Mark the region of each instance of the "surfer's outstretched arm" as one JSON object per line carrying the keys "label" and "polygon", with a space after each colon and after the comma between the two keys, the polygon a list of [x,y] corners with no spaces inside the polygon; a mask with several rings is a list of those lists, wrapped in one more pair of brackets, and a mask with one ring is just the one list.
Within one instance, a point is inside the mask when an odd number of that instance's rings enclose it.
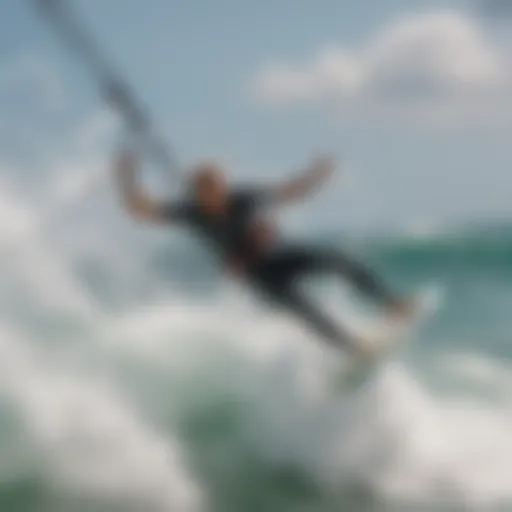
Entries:
{"label": "surfer's outstretched arm", "polygon": [[151,197],[147,193],[140,185],[137,180],[136,176],[139,166],[138,157],[135,151],[127,149],[123,149],[116,157],[114,165],[114,172],[123,207],[130,215],[138,220],[153,222],[169,221],[169,215],[162,214],[165,208],[165,204]]}
{"label": "surfer's outstretched arm", "polygon": [[316,160],[307,170],[297,177],[276,186],[272,189],[272,195],[276,202],[281,203],[285,203],[299,200],[317,191],[320,186],[325,183],[332,174],[335,168],[335,163],[333,159],[327,157],[323,157]]}

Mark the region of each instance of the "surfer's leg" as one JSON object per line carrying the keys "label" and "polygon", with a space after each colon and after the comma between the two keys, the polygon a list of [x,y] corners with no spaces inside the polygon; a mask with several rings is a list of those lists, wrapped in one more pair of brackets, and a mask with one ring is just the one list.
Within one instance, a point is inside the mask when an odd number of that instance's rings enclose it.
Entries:
{"label": "surfer's leg", "polygon": [[333,270],[349,281],[362,293],[381,303],[386,309],[389,314],[399,318],[408,317],[415,312],[417,308],[417,302],[413,299],[403,298],[394,293],[378,275],[360,262],[348,256],[338,249],[311,249],[310,252],[306,251],[304,257],[304,265],[300,268],[300,272],[308,271],[326,271]]}
{"label": "surfer's leg", "polygon": [[294,314],[315,332],[321,336],[336,348],[355,349],[355,346],[351,343],[349,335],[342,328],[337,326],[329,319],[299,291],[295,279],[305,267],[298,261],[304,259],[300,253],[294,252],[295,257],[285,257],[282,253],[278,258],[265,261],[265,267],[261,266],[259,274],[253,273],[248,280],[254,288],[259,292],[268,303],[276,307],[282,307]]}
{"label": "surfer's leg", "polygon": [[337,348],[341,348],[345,350],[356,351],[357,349],[348,333],[342,328],[336,325],[317,307],[301,293],[295,289],[291,288],[280,290],[280,294],[276,297],[279,302],[290,311],[296,314],[307,325],[315,332],[321,336],[331,345]]}
{"label": "surfer's leg", "polygon": [[336,272],[353,285],[362,293],[384,303],[389,303],[395,300],[395,296],[382,280],[372,271],[366,266],[345,254],[337,249],[330,248],[296,247],[294,250],[289,252],[287,257],[291,264],[291,273],[293,279],[299,278],[306,274],[313,273]]}
{"label": "surfer's leg", "polygon": [[340,251],[333,251],[330,256],[332,260],[332,265],[343,277],[347,279],[361,292],[374,299],[385,303],[389,303],[395,300],[395,295],[381,278],[377,274],[362,263],[348,256]]}

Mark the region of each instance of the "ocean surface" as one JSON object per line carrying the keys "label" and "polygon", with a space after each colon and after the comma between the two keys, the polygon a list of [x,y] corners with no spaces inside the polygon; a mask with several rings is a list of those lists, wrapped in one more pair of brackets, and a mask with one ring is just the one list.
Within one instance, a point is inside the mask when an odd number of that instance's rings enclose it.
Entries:
{"label": "ocean surface", "polygon": [[[374,372],[360,389],[352,390],[338,386],[344,355],[327,348],[293,319],[258,302],[245,288],[219,278],[213,262],[194,244],[179,239],[167,244],[164,236],[146,245],[146,235],[132,226],[122,232],[104,227],[60,237],[33,231],[23,236],[0,228],[0,512],[134,511],[289,512],[459,510],[495,511],[512,509],[512,226],[496,224],[352,238],[335,233],[316,238],[315,243],[339,244],[358,254],[404,293],[423,292],[435,296],[438,311],[415,329],[400,352]],[[358,298],[331,278],[311,290],[340,321],[370,321]]]}

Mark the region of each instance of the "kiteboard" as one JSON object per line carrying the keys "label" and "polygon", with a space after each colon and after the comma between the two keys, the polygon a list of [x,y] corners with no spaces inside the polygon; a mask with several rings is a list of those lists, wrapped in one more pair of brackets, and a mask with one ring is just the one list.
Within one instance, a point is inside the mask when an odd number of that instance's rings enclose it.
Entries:
{"label": "kiteboard", "polygon": [[439,296],[436,290],[430,289],[416,297],[416,306],[410,314],[399,317],[384,313],[381,318],[369,328],[352,328],[350,334],[355,345],[361,349],[360,353],[355,356],[347,356],[343,369],[336,380],[336,387],[340,389],[351,390],[357,389],[370,379],[383,365],[397,358],[401,351],[405,349],[409,341],[417,330],[436,313],[440,305]]}

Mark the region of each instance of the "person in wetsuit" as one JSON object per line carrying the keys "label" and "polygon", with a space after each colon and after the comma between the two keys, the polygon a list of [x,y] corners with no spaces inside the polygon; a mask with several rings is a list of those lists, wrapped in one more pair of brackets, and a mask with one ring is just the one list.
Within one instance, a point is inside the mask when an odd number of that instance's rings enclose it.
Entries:
{"label": "person in wetsuit", "polygon": [[412,311],[412,302],[398,297],[372,272],[362,264],[336,249],[282,242],[274,226],[263,215],[267,209],[298,200],[316,191],[334,171],[334,162],[328,158],[319,158],[301,175],[284,183],[268,187],[230,188],[224,169],[214,162],[202,162],[193,168],[188,182],[189,194],[178,200],[157,200],[149,196],[138,184],[135,176],[138,166],[136,152],[124,149],[117,158],[115,169],[122,201],[125,208],[136,219],[164,224],[178,223],[188,227],[203,238],[220,256],[226,267],[232,274],[244,279],[271,301],[295,313],[330,343],[351,350],[363,350],[352,344],[350,337],[337,326],[299,290],[298,279],[308,274],[322,272],[333,272],[352,283],[358,290],[381,303],[394,314],[406,315]]}

